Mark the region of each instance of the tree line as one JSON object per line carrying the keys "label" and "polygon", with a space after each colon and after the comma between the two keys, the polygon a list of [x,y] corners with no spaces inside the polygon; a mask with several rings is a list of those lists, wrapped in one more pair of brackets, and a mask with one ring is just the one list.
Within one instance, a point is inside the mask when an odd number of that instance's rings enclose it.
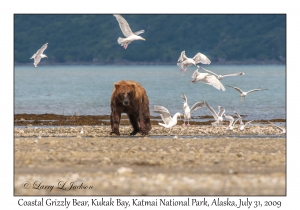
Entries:
{"label": "tree line", "polygon": [[115,16],[108,14],[14,14],[14,60],[16,64],[32,63],[31,56],[45,43],[50,43],[44,53],[49,57],[42,62],[53,63],[125,63],[129,62],[142,63],[164,63],[168,64],[176,63],[181,51],[185,50],[188,57],[193,57],[198,51],[204,54],[214,63],[278,63],[285,64],[286,58],[286,14],[280,14],[204,14],[122,14],[129,24],[133,32],[144,29],[145,33],[141,34],[147,41],[133,41],[125,51],[117,42],[118,37],[124,37]]}

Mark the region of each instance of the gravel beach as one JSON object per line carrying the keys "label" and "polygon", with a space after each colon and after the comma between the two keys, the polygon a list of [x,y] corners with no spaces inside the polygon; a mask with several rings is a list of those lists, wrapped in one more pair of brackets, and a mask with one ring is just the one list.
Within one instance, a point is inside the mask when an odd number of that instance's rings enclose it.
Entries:
{"label": "gravel beach", "polygon": [[[128,124],[120,126],[121,136],[109,136],[110,126],[36,127],[32,126],[14,128],[14,195],[21,195],[151,195],[286,195],[286,140],[285,135],[279,135],[279,131],[268,125],[251,125],[244,131],[227,131],[225,125],[220,127],[204,126],[191,126],[187,127],[175,126],[171,136],[167,135],[170,130],[154,125],[148,137],[139,135],[132,137],[128,135],[132,129]],[[83,133],[79,132],[83,129]]]}

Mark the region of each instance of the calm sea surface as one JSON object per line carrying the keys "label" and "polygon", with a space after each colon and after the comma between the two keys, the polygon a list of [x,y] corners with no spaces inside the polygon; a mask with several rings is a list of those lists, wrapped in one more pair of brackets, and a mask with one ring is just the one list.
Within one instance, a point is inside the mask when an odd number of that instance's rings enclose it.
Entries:
{"label": "calm sea surface", "polygon": [[[200,82],[195,84],[188,82],[191,78],[192,74],[196,68],[190,66],[186,72],[180,72],[176,64],[171,66],[155,66],[149,65],[131,66],[39,66],[36,69],[32,66],[16,66],[14,70],[14,102],[15,114],[23,113],[42,114],[49,113],[71,115],[75,113],[78,115],[110,115],[110,99],[114,83],[120,80],[134,80],[142,84],[146,91],[150,102],[150,115],[158,115],[153,112],[153,105],[161,105],[170,110],[172,116],[175,112],[182,112],[183,100],[180,96],[183,92],[187,97],[190,108],[195,102],[206,100],[216,111],[220,105],[225,108],[228,115],[234,115],[234,110],[243,115],[247,115],[246,120],[271,119],[286,119],[286,70],[284,65],[201,65],[205,68],[219,74],[233,73],[242,71],[246,74],[242,76],[222,78],[221,83],[238,87],[244,91],[259,88],[267,88],[270,90],[254,92],[247,95],[246,102],[240,102],[239,93],[234,89],[227,87],[225,92],[218,90],[211,86]],[[206,107],[193,112],[193,116],[211,115]],[[205,72],[200,69],[199,72]]]}

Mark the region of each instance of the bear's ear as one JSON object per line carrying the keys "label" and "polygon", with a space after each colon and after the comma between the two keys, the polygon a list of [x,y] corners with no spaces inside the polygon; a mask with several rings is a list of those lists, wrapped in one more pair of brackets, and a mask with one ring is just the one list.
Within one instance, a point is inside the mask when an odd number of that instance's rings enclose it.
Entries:
{"label": "bear's ear", "polygon": [[114,85],[115,89],[117,89],[121,86],[120,85],[115,83]]}
{"label": "bear's ear", "polygon": [[134,90],[136,86],[135,84],[134,84],[131,85]]}

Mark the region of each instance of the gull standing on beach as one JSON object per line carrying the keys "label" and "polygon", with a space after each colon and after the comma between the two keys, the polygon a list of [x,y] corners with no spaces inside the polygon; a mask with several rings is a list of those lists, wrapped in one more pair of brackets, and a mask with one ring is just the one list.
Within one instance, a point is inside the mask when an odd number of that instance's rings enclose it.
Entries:
{"label": "gull standing on beach", "polygon": [[122,32],[126,38],[123,38],[119,37],[117,41],[119,42],[117,43],[124,47],[125,50],[129,44],[133,41],[138,40],[146,40],[142,37],[138,35],[145,32],[143,31],[145,30],[140,30],[136,32],[133,33],[127,21],[120,15],[115,14],[114,16],[115,16],[119,24],[120,28]]}
{"label": "gull standing on beach", "polygon": [[157,123],[160,125],[166,128],[170,128],[169,135],[171,135],[172,128],[176,125],[177,125],[177,117],[180,117],[182,114],[178,112],[172,117],[171,118],[170,112],[166,108],[162,106],[154,105],[154,112],[159,113],[164,123]]}
{"label": "gull standing on beach", "polygon": [[230,124],[229,122],[229,125],[226,130],[233,130],[234,126],[239,119],[238,119],[235,121],[233,117],[229,115],[226,115],[224,112],[224,116],[228,121],[229,119]]}
{"label": "gull standing on beach", "polygon": [[47,47],[48,45],[48,43],[44,44],[30,59],[34,59],[34,63],[33,63],[36,68],[39,63],[42,57],[43,58],[48,57],[44,54],[43,53]]}
{"label": "gull standing on beach", "polygon": [[206,106],[205,102],[198,102],[193,105],[192,108],[190,108],[187,102],[187,98],[186,98],[185,94],[182,93],[181,96],[183,98],[184,102],[183,108],[184,110],[184,121],[183,126],[185,126],[185,122],[187,119],[187,126],[190,126],[189,121],[191,118],[191,112],[196,110],[198,109]]}
{"label": "gull standing on beach", "polygon": [[232,74],[220,75],[217,74],[213,72],[208,70],[201,67],[200,66],[201,69],[210,73],[216,76],[218,80],[220,80],[224,77],[231,76],[235,76],[244,75],[245,73],[244,72],[240,72]]}
{"label": "gull standing on beach", "polygon": [[[219,90],[222,89],[224,91],[226,91],[223,85],[215,76],[208,73],[200,73],[199,74],[198,69],[196,69],[191,77],[192,77],[192,80],[188,81],[191,82],[195,83],[199,81],[200,81],[209,85],[211,85],[217,89]],[[197,67],[199,67],[198,65]]]}
{"label": "gull standing on beach", "polygon": [[211,113],[216,121],[210,124],[214,125],[212,126],[217,126],[222,125],[223,121],[223,117],[222,117],[225,112],[225,109],[223,107],[219,106],[218,107],[219,110],[218,115],[215,111],[211,106],[210,107],[206,101],[205,103],[206,105],[209,109]]}
{"label": "gull standing on beach", "polygon": [[230,87],[234,89],[240,93],[241,94],[240,97],[240,101],[241,101],[243,96],[244,100],[245,102],[246,100],[246,98],[245,98],[247,94],[253,92],[258,91],[267,90],[269,89],[254,89],[247,92],[242,91],[240,88],[227,85],[224,86]]}
{"label": "gull standing on beach", "polygon": [[253,121],[249,121],[244,124],[245,123],[241,124],[240,123],[239,130],[243,131],[247,125],[248,125]]}
{"label": "gull standing on beach", "polygon": [[199,63],[206,64],[210,64],[211,62],[205,55],[199,52],[192,58],[188,58],[185,54],[185,51],[182,51],[180,56],[177,62],[177,66],[179,66],[181,71],[184,70],[182,71],[186,72],[187,68],[192,65],[197,66],[195,65]]}
{"label": "gull standing on beach", "polygon": [[286,134],[286,129],[278,126],[275,124],[269,121],[268,122],[272,125],[281,132],[279,133],[281,134]]}

